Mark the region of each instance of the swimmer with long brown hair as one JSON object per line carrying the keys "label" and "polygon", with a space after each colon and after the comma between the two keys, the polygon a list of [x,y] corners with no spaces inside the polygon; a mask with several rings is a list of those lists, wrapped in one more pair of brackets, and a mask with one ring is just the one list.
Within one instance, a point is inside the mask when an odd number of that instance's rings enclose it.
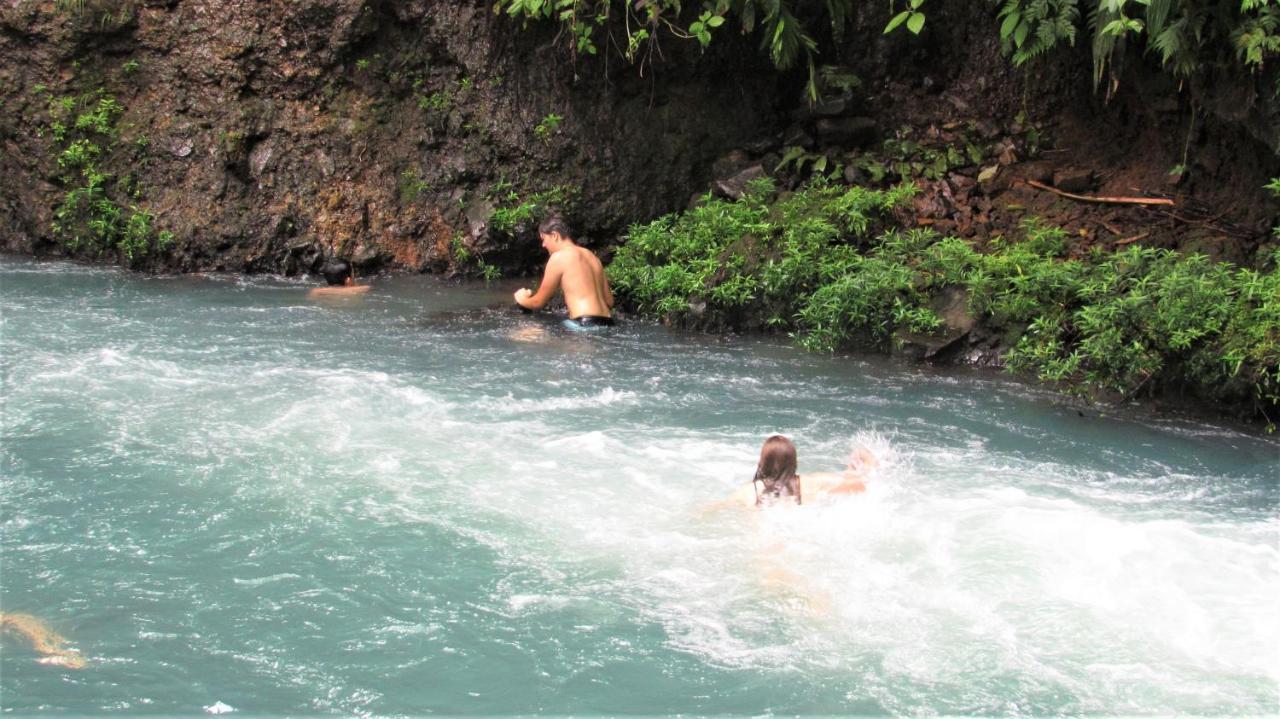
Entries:
{"label": "swimmer with long brown hair", "polygon": [[[709,506],[707,510],[723,509],[730,506],[760,508],[776,504],[801,504],[826,497],[864,492],[866,488],[864,473],[880,463],[869,450],[859,447],[851,453],[845,471],[837,473],[830,472],[798,473],[797,451],[791,440],[781,435],[771,435],[763,444],[756,470],[751,483],[740,488],[727,498]],[[833,603],[832,596],[808,578],[794,570],[782,559],[788,541],[763,537],[761,550],[752,554],[761,583],[772,593],[780,592],[799,601],[810,614],[819,616],[828,614]]]}
{"label": "swimmer with long brown hair", "polygon": [[772,435],[765,440],[755,474],[750,484],[739,489],[729,498],[729,503],[761,507],[784,498],[793,498],[796,504],[803,504],[804,500],[835,495],[859,493],[866,490],[864,472],[878,465],[876,458],[869,450],[859,447],[851,454],[845,471],[837,473],[829,472],[797,473],[797,452],[794,444],[784,435]]}
{"label": "swimmer with long brown hair", "polygon": [[29,614],[0,612],[0,630],[9,630],[22,635],[30,641],[34,650],[42,656],[35,661],[42,664],[61,666],[72,669],[80,669],[86,667],[86,662],[79,652],[62,646],[67,640],[53,630],[39,618]]}

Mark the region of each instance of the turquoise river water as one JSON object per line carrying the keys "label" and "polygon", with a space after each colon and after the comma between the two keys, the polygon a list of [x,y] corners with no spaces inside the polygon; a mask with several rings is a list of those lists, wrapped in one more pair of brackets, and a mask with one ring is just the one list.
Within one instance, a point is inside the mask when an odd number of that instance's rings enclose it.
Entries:
{"label": "turquoise river water", "polygon": [[[279,278],[145,278],[108,269],[0,258],[3,401],[0,508],[0,610],[39,616],[88,661],[82,670],[47,665],[20,634],[7,631],[0,646],[0,707],[9,714],[348,715],[854,714],[859,715],[1274,714],[1280,711],[1280,450],[1275,440],[1199,421],[1102,417],[996,375],[897,367],[865,359],[811,355],[775,341],[691,335],[632,320],[608,332],[577,333],[509,309],[510,285],[452,285],[419,276],[383,279],[363,298],[309,302],[305,284]],[[883,459],[865,495],[758,510],[707,508],[750,479],[762,439],[774,431],[794,438],[803,471],[839,469],[852,446],[867,445]]]}

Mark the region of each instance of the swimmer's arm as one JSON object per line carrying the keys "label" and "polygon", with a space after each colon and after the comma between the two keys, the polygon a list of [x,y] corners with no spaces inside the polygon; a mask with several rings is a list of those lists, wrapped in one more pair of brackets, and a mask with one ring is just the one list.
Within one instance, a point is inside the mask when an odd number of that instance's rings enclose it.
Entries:
{"label": "swimmer's arm", "polygon": [[829,493],[836,494],[843,494],[860,493],[866,491],[866,485],[864,480],[858,475],[851,473],[846,473],[840,476],[843,477],[840,482],[828,490]]}
{"label": "swimmer's arm", "polygon": [[559,287],[563,271],[560,259],[553,255],[549,260],[542,280],[536,293],[532,293],[526,288],[517,291],[514,296],[516,303],[527,309],[535,310],[544,308]]}
{"label": "swimmer's arm", "polygon": [[846,494],[864,492],[866,487],[860,476],[851,472],[840,473],[822,472],[806,473],[801,476],[802,491],[805,496],[818,496],[826,494]]}
{"label": "swimmer's arm", "polygon": [[614,297],[610,287],[609,281],[607,273],[602,273],[603,283],[603,291],[606,304],[609,309],[612,309],[614,305]]}
{"label": "swimmer's arm", "polygon": [[740,487],[727,497],[704,506],[700,513],[703,515],[732,508],[750,508],[755,506],[755,492],[752,485],[748,484]]}
{"label": "swimmer's arm", "polygon": [[880,466],[880,461],[872,451],[864,447],[859,447],[850,455],[848,466],[848,470],[857,472],[860,469],[872,469]]}

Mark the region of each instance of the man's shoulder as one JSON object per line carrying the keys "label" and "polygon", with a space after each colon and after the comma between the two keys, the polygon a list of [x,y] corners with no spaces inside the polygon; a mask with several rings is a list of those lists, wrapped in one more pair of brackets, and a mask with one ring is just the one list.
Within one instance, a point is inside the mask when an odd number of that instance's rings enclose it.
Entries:
{"label": "man's shoulder", "polygon": [[589,262],[596,259],[593,253],[586,249],[579,246],[573,246],[558,250],[550,255],[549,259],[549,263],[560,265],[565,265],[576,264],[583,261]]}
{"label": "man's shoulder", "polygon": [[576,257],[591,265],[595,265],[600,264],[599,258],[589,249],[576,244],[574,248]]}

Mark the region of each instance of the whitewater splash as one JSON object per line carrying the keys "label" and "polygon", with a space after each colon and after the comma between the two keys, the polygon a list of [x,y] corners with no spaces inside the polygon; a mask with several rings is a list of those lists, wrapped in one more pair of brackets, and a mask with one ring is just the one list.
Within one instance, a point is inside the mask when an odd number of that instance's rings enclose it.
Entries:
{"label": "whitewater splash", "polygon": [[[191,288],[79,268],[66,276],[24,271],[5,275],[3,502],[3,606],[76,620],[76,642],[113,671],[89,668],[72,690],[0,656],[6,709],[85,713],[129,708],[175,714],[222,703],[244,713],[724,713],[957,714],[1276,713],[1280,638],[1274,598],[1280,595],[1280,495],[1275,444],[1226,429],[1082,418],[999,380],[906,373],[747,341],[711,341],[632,323],[596,337],[561,337],[551,324],[528,342],[527,319],[489,310],[434,320],[436,291],[372,294],[360,306],[306,307],[301,286],[264,279]],[[751,479],[763,439],[776,431],[796,441],[801,471],[839,471],[859,446],[877,455],[866,493],[762,511],[703,512]]]}

